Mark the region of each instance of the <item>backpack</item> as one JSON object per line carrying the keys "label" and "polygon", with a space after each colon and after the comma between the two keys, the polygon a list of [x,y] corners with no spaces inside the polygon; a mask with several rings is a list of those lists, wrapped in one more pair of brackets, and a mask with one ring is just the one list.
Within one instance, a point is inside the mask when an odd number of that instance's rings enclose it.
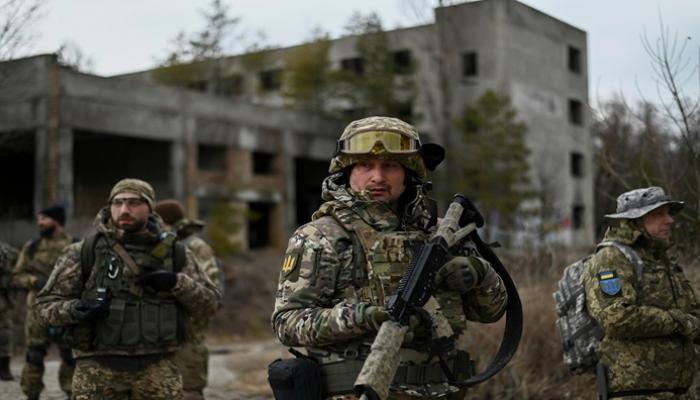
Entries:
{"label": "backpack", "polygon": [[585,290],[582,277],[586,264],[597,251],[605,247],[614,247],[624,255],[634,266],[637,285],[641,279],[644,266],[643,262],[639,256],[631,247],[615,241],[605,241],[598,244],[594,253],[582,258],[566,267],[562,277],[558,284],[558,290],[553,295],[558,316],[556,323],[560,333],[563,350],[564,362],[570,371],[577,374],[589,372],[595,373],[598,357],[597,350],[604,335],[602,329],[596,320],[591,317],[586,308]]}

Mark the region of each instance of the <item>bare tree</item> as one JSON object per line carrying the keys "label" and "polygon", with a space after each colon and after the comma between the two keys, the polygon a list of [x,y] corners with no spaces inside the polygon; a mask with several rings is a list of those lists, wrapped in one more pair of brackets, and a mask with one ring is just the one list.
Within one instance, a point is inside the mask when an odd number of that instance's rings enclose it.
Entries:
{"label": "bare tree", "polygon": [[33,26],[42,16],[42,10],[45,4],[45,0],[0,0],[0,61],[8,60],[19,55],[24,51],[30,48],[36,36]]}
{"label": "bare tree", "polygon": [[679,38],[677,33],[671,35],[669,28],[665,25],[661,16],[659,16],[660,35],[654,40],[650,40],[646,33],[642,36],[642,43],[652,66],[657,85],[657,90],[660,106],[666,116],[676,128],[680,143],[678,154],[687,158],[684,164],[686,170],[681,173],[685,178],[687,194],[692,197],[692,207],[697,212],[694,217],[696,226],[700,223],[697,214],[700,210],[700,117],[699,113],[700,101],[700,90],[696,93],[688,93],[688,82],[696,78],[700,84],[699,66],[700,52],[697,61],[685,54],[691,37]]}
{"label": "bare tree", "polygon": [[74,70],[79,72],[90,73],[94,72],[94,61],[91,57],[84,53],[82,49],[75,43],[70,41],[64,41],[56,52],[59,63]]}

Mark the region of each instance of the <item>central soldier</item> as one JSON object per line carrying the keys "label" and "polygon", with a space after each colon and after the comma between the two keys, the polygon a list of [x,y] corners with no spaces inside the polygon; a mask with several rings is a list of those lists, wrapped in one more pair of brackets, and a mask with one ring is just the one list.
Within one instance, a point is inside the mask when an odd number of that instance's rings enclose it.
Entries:
{"label": "central soldier", "polygon": [[[322,197],[325,202],[313,215],[311,222],[298,228],[290,239],[283,262],[272,320],[273,327],[280,341],[286,346],[305,347],[308,355],[320,364],[327,398],[355,399],[353,385],[378,329],[390,317],[385,308],[388,298],[397,291],[399,282],[410,262],[417,244],[424,243],[436,229],[437,209],[433,200],[427,197],[427,169],[433,170],[444,156],[444,150],[436,144],[421,144],[417,129],[405,122],[391,117],[368,117],[348,124],[341,136],[329,169],[330,175],[322,182]],[[465,331],[467,320],[489,323],[499,320],[505,311],[507,300],[506,289],[501,279],[488,262],[479,255],[469,243],[465,243],[457,254],[438,270],[436,281],[438,289],[435,296],[455,333],[459,335]],[[449,386],[439,361],[430,355],[431,333],[425,321],[416,323],[404,341],[401,351],[401,364],[394,378],[390,397],[398,399],[436,397],[463,398],[465,393]],[[474,373],[474,365],[465,351],[458,350],[447,357],[447,364],[457,379],[465,379]]]}

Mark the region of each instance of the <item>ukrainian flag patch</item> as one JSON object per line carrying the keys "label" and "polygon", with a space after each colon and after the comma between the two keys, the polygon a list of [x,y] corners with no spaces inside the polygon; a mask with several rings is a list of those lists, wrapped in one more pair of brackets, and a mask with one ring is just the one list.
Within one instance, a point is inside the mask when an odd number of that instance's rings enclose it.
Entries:
{"label": "ukrainian flag patch", "polygon": [[617,296],[621,294],[621,283],[620,279],[615,271],[605,271],[598,274],[598,279],[600,288],[603,293],[608,296]]}

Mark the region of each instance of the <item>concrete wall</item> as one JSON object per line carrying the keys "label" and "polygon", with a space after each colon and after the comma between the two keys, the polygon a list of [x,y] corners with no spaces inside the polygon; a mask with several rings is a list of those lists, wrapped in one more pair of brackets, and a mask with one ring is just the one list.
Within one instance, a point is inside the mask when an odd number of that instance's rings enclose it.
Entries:
{"label": "concrete wall", "polygon": [[[295,222],[294,195],[288,174],[294,174],[292,166],[296,157],[325,160],[332,154],[340,127],[337,123],[315,116],[218,98],[180,89],[82,74],[58,66],[54,57],[46,55],[0,64],[0,85],[0,117],[0,136],[19,131],[35,132],[35,181],[34,212],[56,201],[65,203],[72,218],[75,204],[81,205],[80,213],[88,223],[76,224],[78,229],[88,229],[93,215],[106,200],[109,188],[118,178],[112,175],[120,170],[125,175],[146,177],[153,181],[159,197],[174,197],[183,200],[192,215],[198,215],[198,200],[211,196],[241,202],[253,201],[270,204],[270,241],[275,246],[283,246]],[[213,174],[197,170],[198,144],[221,145],[230,157],[224,169]],[[19,221],[5,219],[0,230],[0,238],[19,243],[15,234],[21,231],[23,236],[36,231],[31,220]],[[262,175],[252,173],[251,155],[258,151],[274,154],[272,172]]]}

